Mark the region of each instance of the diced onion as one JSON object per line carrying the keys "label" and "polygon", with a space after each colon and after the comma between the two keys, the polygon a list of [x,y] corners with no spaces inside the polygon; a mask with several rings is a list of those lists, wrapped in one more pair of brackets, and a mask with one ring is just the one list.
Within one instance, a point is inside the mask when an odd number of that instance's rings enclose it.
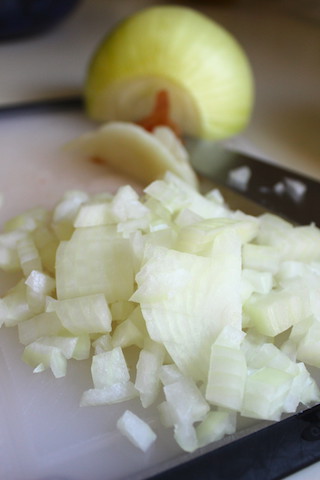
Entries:
{"label": "diced onion", "polygon": [[[163,425],[170,429],[179,446],[188,453],[236,432],[238,415],[261,420],[279,420],[282,414],[295,412],[300,404],[307,405],[320,401],[319,389],[308,368],[320,368],[320,230],[313,225],[295,226],[271,213],[255,217],[229,209],[216,189],[202,196],[195,188],[169,173],[148,186],[140,197],[130,186],[121,187],[113,196],[107,193],[92,195],[78,191],[67,192],[52,211],[38,208],[17,216],[6,223],[0,237],[0,267],[5,271],[20,271],[21,275],[16,285],[0,298],[0,325],[17,328],[20,342],[24,345],[23,359],[37,374],[49,368],[56,378],[66,375],[68,362],[90,359],[92,384],[81,396],[80,403],[83,407],[105,405],[139,400],[144,408],[154,406]],[[145,452],[154,442],[156,437],[149,424],[127,409],[117,423],[117,427],[136,446]]]}
{"label": "diced onion", "polygon": [[118,428],[132,443],[143,451],[147,451],[156,439],[156,435],[153,431],[148,424],[141,419],[130,411],[126,410],[120,418],[117,423]]}

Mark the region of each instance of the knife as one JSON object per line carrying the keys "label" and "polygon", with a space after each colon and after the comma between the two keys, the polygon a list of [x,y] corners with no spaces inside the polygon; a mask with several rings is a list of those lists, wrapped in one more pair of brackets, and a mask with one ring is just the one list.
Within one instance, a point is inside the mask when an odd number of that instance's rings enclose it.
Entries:
{"label": "knife", "polygon": [[179,477],[188,480],[279,480],[306,467],[320,459],[320,404],[311,408],[231,442],[228,444],[187,461],[170,469],[149,477],[149,480],[175,480]]}
{"label": "knife", "polygon": [[[239,201],[239,195],[253,201],[248,210],[254,209],[253,215],[256,211],[255,204],[259,204],[264,209],[270,211],[298,224],[308,224],[313,223],[320,227],[320,210],[318,206],[320,198],[320,183],[312,178],[271,163],[264,159],[259,159],[227,148],[223,143],[193,139],[188,139],[186,145],[190,155],[190,160],[194,169],[204,177],[214,180],[226,194],[230,196],[230,190],[236,192],[230,206],[236,208]],[[248,175],[248,181],[242,181],[241,176]]]}
{"label": "knife", "polygon": [[[320,460],[320,404],[278,422],[261,428],[251,433],[244,431],[229,443],[168,468],[148,476],[149,480],[173,480],[183,476],[184,480],[263,480],[279,480]],[[186,143],[192,165],[199,174],[218,185],[232,208],[239,208],[244,202],[248,207],[248,213],[255,214],[266,210],[270,210],[300,224],[314,223],[320,226],[320,215],[318,207],[320,192],[320,183],[308,177],[270,163],[227,148],[222,144],[208,141],[201,141],[188,138]],[[82,98],[78,97],[47,100],[0,107],[0,116],[75,109],[80,111],[84,108]],[[248,181],[234,181],[237,176],[231,175],[244,168],[249,175]]]}

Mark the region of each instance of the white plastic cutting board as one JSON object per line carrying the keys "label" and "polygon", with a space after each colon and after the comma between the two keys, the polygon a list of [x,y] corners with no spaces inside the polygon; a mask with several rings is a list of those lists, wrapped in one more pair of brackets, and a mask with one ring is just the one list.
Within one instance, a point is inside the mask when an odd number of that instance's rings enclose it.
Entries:
{"label": "white plastic cutting board", "polygon": [[[16,329],[1,327],[0,332],[0,480],[106,480],[146,478],[150,469],[185,456],[176,445],[172,437],[172,432],[162,428],[156,419],[156,412],[151,409],[143,410],[138,400],[130,402],[125,406],[147,420],[158,435],[157,443],[146,453],[142,453],[116,430],[116,421],[124,410],[124,405],[102,407],[78,407],[82,391],[92,387],[89,361],[69,362],[67,377],[55,380],[50,371],[34,375],[31,368],[21,361],[22,348],[18,341]],[[4,197],[3,205],[0,211],[0,223],[26,209],[39,205],[52,207],[66,190],[81,189],[91,192],[106,190],[113,192],[122,184],[132,183],[130,179],[121,177],[103,166],[70,157],[63,152],[62,145],[93,127],[80,113],[52,113],[50,114],[14,115],[0,119],[0,191]],[[305,480],[320,477],[320,465],[296,475],[296,480]],[[0,273],[0,295],[16,280]]]}

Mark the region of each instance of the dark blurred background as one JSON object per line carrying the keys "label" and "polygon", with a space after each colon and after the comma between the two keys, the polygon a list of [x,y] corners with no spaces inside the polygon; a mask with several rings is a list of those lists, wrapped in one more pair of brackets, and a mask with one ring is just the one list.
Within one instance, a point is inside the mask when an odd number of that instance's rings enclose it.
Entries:
{"label": "dark blurred background", "polygon": [[0,0],[0,39],[11,39],[31,35],[38,34],[48,29],[53,27],[61,21],[74,10],[76,6],[80,3],[79,0]]}

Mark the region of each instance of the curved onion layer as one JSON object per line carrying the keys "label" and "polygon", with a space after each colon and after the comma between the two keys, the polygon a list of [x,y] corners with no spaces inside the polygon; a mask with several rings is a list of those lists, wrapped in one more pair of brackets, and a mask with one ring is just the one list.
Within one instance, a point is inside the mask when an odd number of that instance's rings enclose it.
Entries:
{"label": "curved onion layer", "polygon": [[87,110],[91,117],[100,121],[138,121],[150,113],[157,91],[165,89],[169,94],[172,106],[172,119],[180,128],[183,133],[200,137],[216,139],[225,138],[237,133],[245,127],[250,117],[253,101],[253,81],[248,59],[236,39],[221,26],[208,17],[190,8],[178,6],[156,6],[137,12],[116,26],[106,37],[93,56],[87,75],[85,94]]}

